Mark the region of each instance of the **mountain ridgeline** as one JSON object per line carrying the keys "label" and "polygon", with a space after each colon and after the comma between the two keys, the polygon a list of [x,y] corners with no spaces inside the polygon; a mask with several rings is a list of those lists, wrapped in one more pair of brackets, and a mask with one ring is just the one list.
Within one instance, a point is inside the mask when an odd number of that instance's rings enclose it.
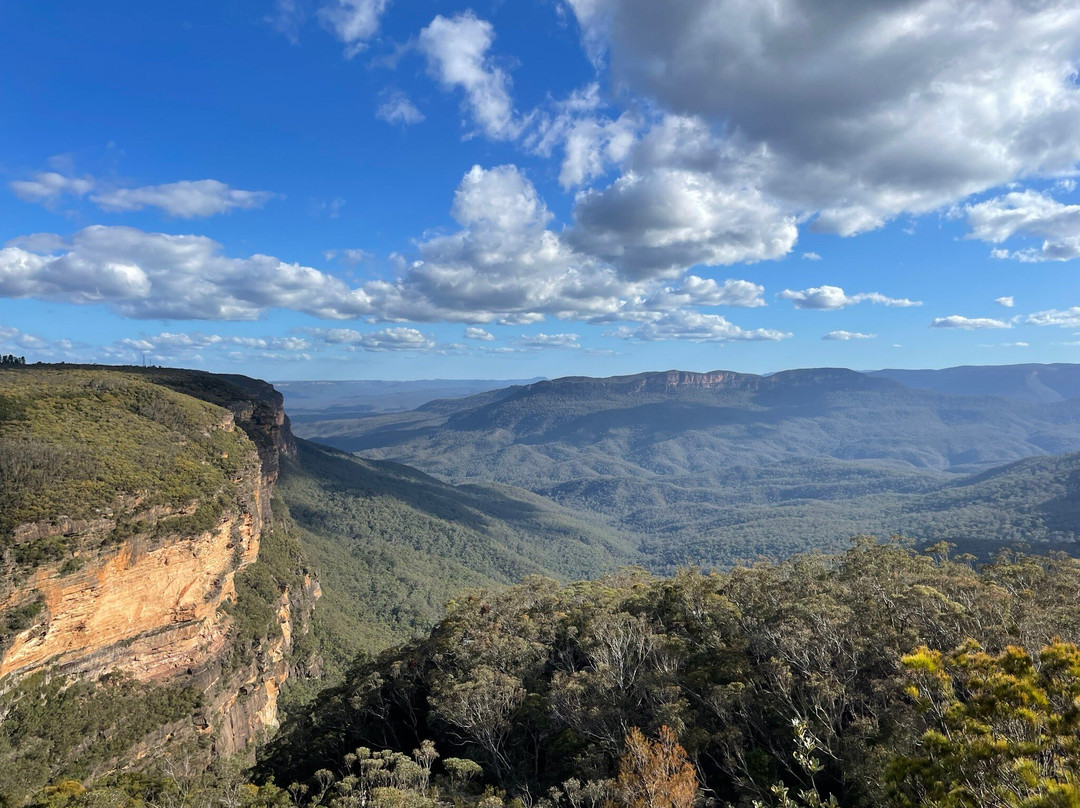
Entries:
{"label": "mountain ridgeline", "polygon": [[[1073,398],[1050,403],[1029,403],[996,396],[958,396],[910,387],[891,379],[838,369],[784,371],[767,377],[726,372],[704,373],[665,372],[599,379],[570,377],[485,393],[457,400],[432,402],[412,412],[341,422],[331,418],[303,430],[306,436],[324,438],[343,448],[375,454],[421,456],[447,449],[473,461],[483,447],[503,450],[485,465],[459,464],[457,455],[443,456],[442,465],[456,477],[479,476],[493,467],[500,477],[515,476],[499,462],[526,455],[520,447],[549,456],[561,449],[574,450],[578,462],[589,463],[589,449],[623,456],[627,462],[651,473],[718,473],[716,461],[761,463],[803,457],[896,462],[924,469],[971,470],[1038,454],[1052,454],[1080,448],[1079,404]],[[691,466],[672,466],[673,453],[692,444],[697,450],[684,458]],[[576,467],[556,469],[557,478],[571,477]],[[518,469],[517,480],[527,479],[531,468]]]}
{"label": "mountain ridgeline", "polygon": [[[1031,490],[1020,525],[1013,507],[995,509],[995,498],[981,496],[978,475],[1025,458],[1080,452],[1080,398],[1070,397],[1078,375],[1074,366],[1013,368],[963,369],[919,372],[922,385],[941,384],[956,378],[981,379],[973,388],[1002,394],[959,395],[909,386],[888,376],[840,369],[795,370],[769,375],[669,372],[597,379],[573,377],[492,391],[461,399],[432,402],[411,412],[352,419],[309,420],[301,429],[306,437],[366,456],[405,463],[454,482],[485,481],[518,486],[603,520],[615,530],[637,539],[645,566],[664,570],[686,562],[709,566],[836,545],[855,533],[904,534],[922,540],[982,541],[988,527],[1001,526],[1010,540],[1072,542],[1076,533],[1054,516],[1061,502]],[[1029,400],[1015,392],[1019,389],[1055,389],[1054,401]]]}
{"label": "mountain ridgeline", "polygon": [[1031,402],[1050,403],[1080,397],[1080,366],[1072,364],[1023,364],[1003,366],[963,366],[934,370],[889,369],[870,372],[870,376],[894,379],[910,387],[957,395],[996,396]]}

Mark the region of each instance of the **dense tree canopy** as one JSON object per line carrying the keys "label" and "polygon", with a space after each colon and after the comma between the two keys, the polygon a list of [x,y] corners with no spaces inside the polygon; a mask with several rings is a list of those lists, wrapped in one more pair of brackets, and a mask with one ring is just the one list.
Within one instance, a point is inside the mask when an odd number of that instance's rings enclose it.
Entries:
{"label": "dense tree canopy", "polygon": [[[443,753],[481,762],[487,781],[514,794],[617,780],[628,734],[656,738],[668,727],[699,774],[704,796],[733,803],[774,802],[778,787],[833,796],[843,805],[904,805],[940,713],[926,705],[961,696],[912,689],[917,659],[936,660],[950,676],[977,641],[989,661],[1029,652],[1032,677],[1051,677],[1037,687],[1066,682],[1070,643],[1080,639],[1074,593],[1080,589],[1080,563],[1063,556],[1031,557],[1006,554],[979,570],[969,560],[949,561],[945,545],[921,555],[900,544],[864,539],[839,556],[812,556],[709,575],[690,569],[662,579],[632,569],[600,580],[566,585],[534,577],[513,588],[467,592],[450,604],[447,617],[427,636],[369,660],[359,659],[342,686],[324,694],[310,710],[285,728],[260,765],[283,781],[307,777],[357,745],[404,750],[432,738]],[[816,770],[807,772],[805,738],[812,737]],[[915,769],[902,777],[904,759]]]}

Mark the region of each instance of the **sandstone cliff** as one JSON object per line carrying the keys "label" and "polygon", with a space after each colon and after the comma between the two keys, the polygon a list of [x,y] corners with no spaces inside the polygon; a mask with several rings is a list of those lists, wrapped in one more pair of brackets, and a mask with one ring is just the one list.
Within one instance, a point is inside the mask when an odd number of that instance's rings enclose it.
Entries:
{"label": "sandstone cliff", "polygon": [[[202,695],[198,712],[190,719],[172,723],[149,735],[132,756],[146,755],[170,740],[208,736],[212,753],[230,754],[247,748],[260,733],[277,725],[278,692],[290,674],[293,639],[304,631],[320,588],[296,557],[287,580],[276,579],[269,626],[257,626],[256,639],[238,637],[237,575],[259,560],[261,544],[274,528],[269,505],[282,456],[296,450],[279,394],[270,386],[247,379],[177,371],[140,372],[130,386],[119,374],[80,370],[49,376],[48,383],[70,397],[100,381],[111,397],[101,407],[120,403],[132,417],[162,420],[161,412],[168,414],[168,438],[180,446],[204,444],[217,454],[176,458],[178,492],[196,474],[200,487],[198,499],[168,503],[150,486],[91,503],[79,513],[50,513],[44,518],[15,525],[0,543],[0,696],[36,673],[91,681],[109,673],[164,686],[194,686]],[[0,469],[18,466],[9,460],[39,428],[53,400],[12,387],[16,383],[33,384],[29,369],[23,379],[0,386],[0,394],[32,414],[19,423],[4,422]],[[181,421],[165,406],[180,407],[188,394],[200,398],[206,418]],[[116,457],[90,457],[99,468],[118,466]],[[159,444],[135,447],[148,455],[164,451]],[[219,462],[225,474],[207,475],[204,467]],[[171,388],[167,391],[145,390],[149,385]],[[64,435],[50,440],[62,448]]]}

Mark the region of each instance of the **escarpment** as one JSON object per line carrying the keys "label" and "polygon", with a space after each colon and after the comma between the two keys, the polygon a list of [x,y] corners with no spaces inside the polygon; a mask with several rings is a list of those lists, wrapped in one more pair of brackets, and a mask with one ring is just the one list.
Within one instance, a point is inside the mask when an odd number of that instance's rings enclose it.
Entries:
{"label": "escarpment", "polygon": [[[29,368],[18,374],[0,374],[0,489],[4,504],[0,525],[0,696],[43,680],[96,682],[104,677],[199,694],[194,715],[165,723],[142,739],[125,759],[136,759],[173,740],[208,738],[199,748],[226,755],[243,750],[262,732],[277,725],[278,692],[291,673],[293,641],[305,632],[318,591],[298,550],[286,555],[286,567],[272,572],[259,568],[262,543],[281,540],[269,506],[282,455],[296,450],[279,394],[263,382],[191,372]],[[244,582],[257,574],[268,582],[257,588]]]}
{"label": "escarpment", "polygon": [[73,557],[81,562],[80,570],[65,575],[65,561],[40,566],[27,581],[9,596],[9,607],[31,595],[42,604],[41,619],[15,636],[0,661],[0,677],[27,673],[47,665],[59,673],[99,673],[123,670],[140,680],[167,680],[220,654],[227,639],[228,615],[220,607],[236,593],[233,580],[236,571],[257,558],[262,521],[254,511],[226,511],[215,526],[198,534],[171,536],[156,540],[147,535],[157,524],[101,554],[86,550]]}

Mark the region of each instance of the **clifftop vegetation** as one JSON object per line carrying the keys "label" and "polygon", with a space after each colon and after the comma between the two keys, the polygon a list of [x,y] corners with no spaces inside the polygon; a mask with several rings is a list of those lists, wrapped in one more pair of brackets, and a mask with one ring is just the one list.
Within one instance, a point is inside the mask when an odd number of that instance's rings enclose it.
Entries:
{"label": "clifftop vegetation", "polygon": [[209,527],[235,495],[235,478],[252,454],[252,445],[241,429],[223,429],[226,414],[212,404],[186,396],[126,373],[29,367],[0,375],[0,552],[12,551],[16,563],[31,564],[62,557],[68,545],[59,526],[25,542],[15,542],[12,530],[27,523],[108,518],[118,521],[116,540],[122,539],[133,521],[155,508],[191,511],[185,527]]}
{"label": "clifftop vegetation", "polygon": [[[276,475],[272,428],[282,413],[266,383],[158,369],[133,371],[31,366],[0,373],[0,734],[0,805],[15,805],[54,778],[90,779],[134,764],[146,769],[162,759],[195,768],[212,756],[242,750],[253,736],[275,722],[277,691],[295,663],[299,668],[311,659],[302,642],[315,589],[301,548],[289,535],[287,519],[269,529],[268,463]],[[178,391],[187,389],[206,396],[204,401]]]}
{"label": "clifftop vegetation", "polygon": [[515,587],[462,593],[430,635],[355,663],[345,680],[293,718],[263,754],[253,783],[226,766],[191,776],[174,772],[105,778],[88,790],[80,783],[62,783],[38,792],[31,804],[45,808],[87,808],[103,805],[273,808],[429,808],[459,806],[490,808],[689,808],[696,806],[943,808],[1069,806],[1079,797],[1075,699],[1080,692],[1080,623],[1072,596],[1080,585],[1080,563],[1063,556],[1029,557],[1007,553],[980,569],[967,558],[950,560],[945,545],[920,554],[897,542],[882,544],[866,537],[841,555],[806,557],[706,576],[691,568],[666,579],[631,570],[596,581],[564,585],[536,576]]}

